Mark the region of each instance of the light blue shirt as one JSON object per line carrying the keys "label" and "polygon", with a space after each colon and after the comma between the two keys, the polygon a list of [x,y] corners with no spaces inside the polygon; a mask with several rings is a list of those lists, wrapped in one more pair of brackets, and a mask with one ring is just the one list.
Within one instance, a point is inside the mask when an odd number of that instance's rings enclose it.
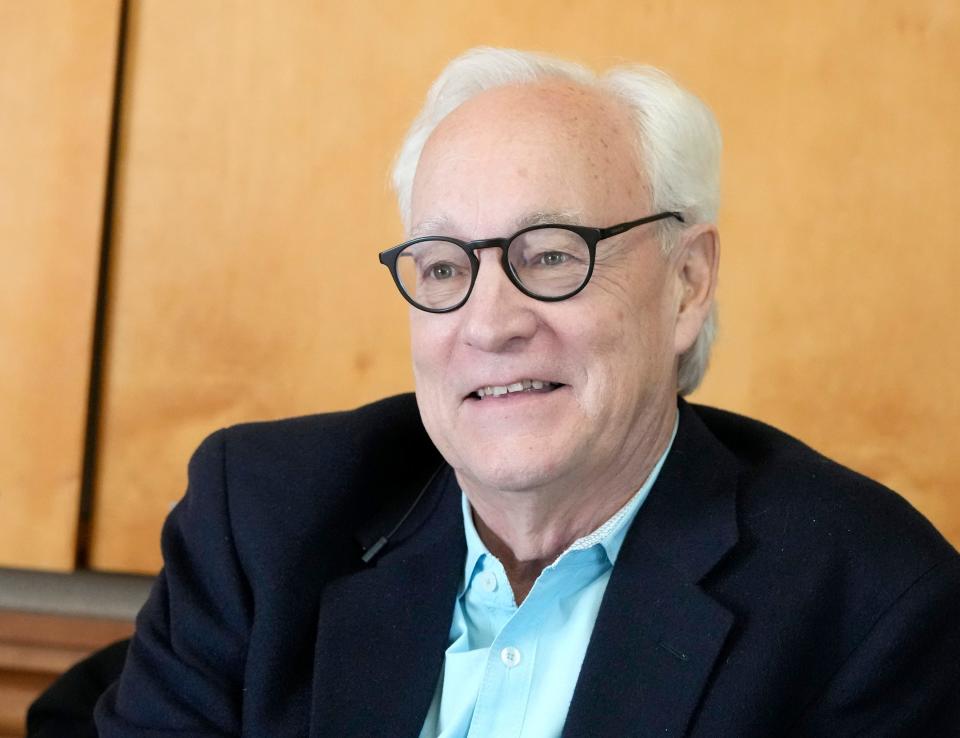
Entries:
{"label": "light blue shirt", "polygon": [[542,571],[523,603],[518,608],[501,562],[490,553],[478,536],[466,496],[461,497],[467,553],[463,579],[456,601],[443,670],[419,738],[551,738],[560,736],[605,589],[626,533],[653,485],[673,442],[673,438],[639,491],[602,526],[571,544],[554,562]]}

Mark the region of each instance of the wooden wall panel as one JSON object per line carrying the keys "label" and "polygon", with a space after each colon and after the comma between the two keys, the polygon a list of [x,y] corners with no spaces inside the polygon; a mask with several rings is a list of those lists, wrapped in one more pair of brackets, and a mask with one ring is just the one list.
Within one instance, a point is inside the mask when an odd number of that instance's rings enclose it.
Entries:
{"label": "wooden wall panel", "polygon": [[542,49],[602,67],[628,59],[662,65],[713,105],[726,135],[723,217],[722,330],[711,375],[697,398],[767,419],[812,442],[816,447],[901,490],[960,544],[960,506],[950,497],[960,478],[955,453],[960,404],[952,379],[960,370],[954,287],[960,267],[953,238],[960,216],[953,204],[960,183],[957,130],[960,119],[960,20],[956,2],[940,0],[823,0],[807,3],[712,0],[569,2],[536,1],[289,3],[143,0],[134,4],[108,352],[108,363],[93,564],[105,568],[152,570],[157,566],[159,522],[183,488],[187,455],[208,431],[234,421],[345,407],[410,387],[404,307],[374,255],[401,235],[386,180],[392,154],[432,78],[449,58],[475,44]]}
{"label": "wooden wall panel", "polygon": [[363,62],[355,37],[344,38],[334,4],[261,3],[169,2],[138,2],[131,7],[128,67],[109,314],[100,471],[91,553],[93,567],[148,572],[158,565],[158,524],[183,489],[186,457],[203,436],[222,424],[354,405],[410,386],[403,308],[375,254],[400,238],[384,169],[403,123],[393,112],[392,101],[361,82],[390,65],[380,54]]}
{"label": "wooden wall panel", "polygon": [[0,3],[0,255],[3,265],[0,280],[0,566],[70,570],[74,563],[89,371],[117,36],[118,0],[25,3],[6,0]]}
{"label": "wooden wall panel", "polygon": [[31,703],[61,674],[94,652],[131,635],[134,623],[130,621],[84,617],[75,617],[0,609],[0,738],[18,738],[24,736],[26,712]]}
{"label": "wooden wall panel", "polygon": [[724,227],[725,260],[720,295],[723,324],[714,368],[698,398],[755,415],[794,433],[825,453],[903,493],[960,547],[960,456],[957,451],[960,434],[960,334],[956,320],[960,313],[960,252],[955,245],[960,216],[956,203],[960,190],[960,5],[954,2],[885,2],[796,5],[765,32],[753,50],[728,48],[724,67],[736,77],[755,71],[749,97],[738,102],[734,85],[728,83],[715,104],[727,137]]}

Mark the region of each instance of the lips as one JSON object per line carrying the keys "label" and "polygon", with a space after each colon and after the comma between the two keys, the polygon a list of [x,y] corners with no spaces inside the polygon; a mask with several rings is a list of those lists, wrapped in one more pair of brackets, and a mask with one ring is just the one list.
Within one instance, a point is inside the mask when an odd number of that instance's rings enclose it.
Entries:
{"label": "lips", "polygon": [[494,399],[517,393],[550,392],[563,385],[559,383],[538,379],[531,379],[523,378],[504,385],[489,385],[478,388],[469,394],[468,397],[480,400],[489,398]]}

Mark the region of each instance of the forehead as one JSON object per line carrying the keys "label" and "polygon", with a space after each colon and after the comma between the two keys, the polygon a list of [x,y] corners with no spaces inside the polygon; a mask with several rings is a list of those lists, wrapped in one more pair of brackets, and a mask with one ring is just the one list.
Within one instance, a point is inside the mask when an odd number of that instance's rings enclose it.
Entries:
{"label": "forehead", "polygon": [[526,221],[538,213],[569,213],[569,218],[600,226],[634,218],[646,211],[647,191],[633,126],[627,108],[606,93],[560,81],[498,88],[481,93],[456,109],[440,123],[426,143],[415,175],[413,191],[413,230],[423,223],[451,222],[464,228],[504,225],[512,215],[517,222]]}

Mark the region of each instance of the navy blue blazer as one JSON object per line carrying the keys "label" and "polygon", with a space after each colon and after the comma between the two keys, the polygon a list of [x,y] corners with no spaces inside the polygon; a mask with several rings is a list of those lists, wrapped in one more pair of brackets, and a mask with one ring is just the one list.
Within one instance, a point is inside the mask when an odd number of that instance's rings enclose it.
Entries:
{"label": "navy blue blazer", "polygon": [[[563,736],[695,736],[704,738],[794,736],[960,736],[960,555],[902,498],[760,422],[680,401],[679,433],[657,481],[626,538],[605,594],[568,713]],[[95,716],[102,738],[253,736],[416,737],[439,678],[465,552],[458,486],[423,431],[413,397],[406,394],[349,412],[234,427],[214,434],[201,445],[190,463],[188,492],[165,523],[162,542],[165,566],[138,621],[121,679],[99,701]],[[363,550],[391,528],[438,467],[420,503],[370,566],[360,561]]]}

